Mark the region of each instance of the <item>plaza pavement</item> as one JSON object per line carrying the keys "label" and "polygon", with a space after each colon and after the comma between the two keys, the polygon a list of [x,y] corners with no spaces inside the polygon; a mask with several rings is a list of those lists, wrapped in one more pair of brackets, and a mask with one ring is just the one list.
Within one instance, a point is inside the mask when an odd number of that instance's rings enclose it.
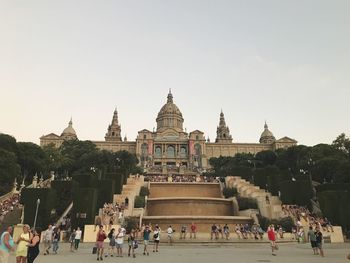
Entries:
{"label": "plaza pavement", "polygon": [[[280,247],[276,257],[272,256],[268,243],[251,244],[253,243],[221,244],[212,244],[177,244],[173,246],[161,245],[158,253],[153,253],[150,246],[150,256],[142,256],[143,244],[136,251],[136,258],[129,258],[125,254],[123,258],[104,258],[103,262],[128,262],[132,263],[136,262],[153,263],[206,263],[237,262],[241,263],[264,262],[293,263],[297,262],[318,263],[322,262],[333,263],[350,262],[346,257],[350,252],[350,243],[338,244],[324,244],[326,258],[322,258],[318,256],[313,255],[309,244],[286,243],[278,245]],[[96,256],[91,254],[93,243],[86,244],[82,244],[78,252],[69,252],[68,244],[61,244],[59,254],[45,256],[41,253],[35,262],[38,263],[80,263],[96,262]],[[15,257],[11,255],[9,262],[15,262]],[[126,252],[126,246],[124,243],[124,252]]]}

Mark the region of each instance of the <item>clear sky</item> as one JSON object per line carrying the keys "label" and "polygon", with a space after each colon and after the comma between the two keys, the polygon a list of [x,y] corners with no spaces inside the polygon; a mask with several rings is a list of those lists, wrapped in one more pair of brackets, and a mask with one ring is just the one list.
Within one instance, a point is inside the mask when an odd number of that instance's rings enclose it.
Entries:
{"label": "clear sky", "polygon": [[103,140],[114,110],[117,105],[122,129],[122,137],[126,134],[129,140],[135,140],[138,130],[154,128],[158,111],[165,102],[168,90],[172,89],[174,100],[182,112],[188,132],[198,128],[214,141],[220,110],[224,111],[227,122],[235,142],[258,142],[265,120],[276,137],[288,136],[297,140],[302,144],[312,145],[322,142],[329,143],[342,132],[350,134],[350,1],[294,0],[255,0],[228,1],[220,0],[158,0],[120,0],[82,0],[32,1],[0,0],[0,131],[14,136],[20,141],[31,141],[38,143],[41,135],[53,132],[60,135],[72,115],[74,127],[80,139]]}

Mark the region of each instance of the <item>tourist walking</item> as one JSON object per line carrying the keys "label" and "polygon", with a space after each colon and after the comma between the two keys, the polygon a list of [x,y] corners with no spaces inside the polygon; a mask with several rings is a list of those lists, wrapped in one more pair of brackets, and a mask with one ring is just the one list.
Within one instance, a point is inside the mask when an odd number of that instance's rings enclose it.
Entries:
{"label": "tourist walking", "polygon": [[71,233],[69,238],[70,246],[70,251],[73,252],[74,252],[75,239],[76,231],[77,230],[73,229],[72,233]]}
{"label": "tourist walking", "polygon": [[1,237],[0,238],[0,262],[3,263],[8,263],[8,261],[9,255],[11,251],[14,251],[14,241],[12,236],[13,230],[13,228],[12,227],[8,227],[6,231],[2,233]]}
{"label": "tourist walking", "polygon": [[105,256],[106,257],[108,257],[108,251],[110,257],[114,257],[114,251],[116,244],[116,240],[115,242],[116,235],[115,230],[116,229],[112,228],[108,235],[109,241],[109,247],[107,252]]}
{"label": "tourist walking", "polygon": [[148,257],[149,253],[147,248],[149,244],[149,239],[151,231],[149,226],[147,225],[146,225],[144,230],[143,233],[144,248],[143,255],[147,255]]}
{"label": "tourist walking", "polygon": [[77,230],[75,231],[74,246],[75,250],[78,250],[80,242],[82,235],[82,230],[81,232],[80,227],[77,227]]}
{"label": "tourist walking", "polygon": [[196,225],[193,221],[190,227],[190,231],[191,229],[190,234],[190,240],[192,237],[193,234],[193,238],[196,239],[197,226]]}
{"label": "tourist walking", "polygon": [[317,243],[316,240],[316,236],[312,226],[310,224],[309,230],[307,234],[309,240],[312,248],[313,250],[314,255],[317,255],[318,253]]}
{"label": "tourist walking", "polygon": [[53,235],[53,230],[52,225],[49,225],[47,230],[45,231],[43,240],[44,242],[44,251],[45,249],[44,255],[48,255],[49,253],[49,251],[52,245]]}
{"label": "tourist walking", "polygon": [[61,231],[60,228],[55,228],[53,232],[52,245],[54,254],[57,254],[57,252],[59,248],[59,244]]}
{"label": "tourist walking", "polygon": [[119,227],[118,232],[116,235],[116,243],[117,253],[117,257],[123,257],[123,249],[124,237],[125,235],[121,228],[120,229]]}
{"label": "tourist walking", "polygon": [[316,238],[316,243],[318,251],[319,249],[319,254],[323,257],[324,257],[323,244],[323,236],[321,232],[319,227],[317,225],[315,234]]}
{"label": "tourist walking", "polygon": [[103,260],[103,256],[104,246],[104,241],[107,237],[104,230],[102,225],[100,225],[99,230],[96,237],[96,241],[97,255],[97,261],[102,260]]}
{"label": "tourist walking", "polygon": [[160,240],[160,229],[158,225],[155,228],[154,233],[153,231],[153,235],[154,243],[153,252],[158,252],[158,248]]}
{"label": "tourist walking", "polygon": [[276,244],[276,235],[275,230],[273,225],[270,225],[267,232],[269,241],[270,241],[272,253],[273,256],[277,256],[276,255],[275,251],[278,250],[278,246]]}
{"label": "tourist walking", "polygon": [[27,262],[28,248],[28,243],[29,245],[32,237],[29,231],[30,229],[29,225],[24,225],[23,228],[23,232],[19,237],[17,240],[16,259],[16,263],[25,263]]}
{"label": "tourist walking", "polygon": [[135,250],[137,247],[136,234],[134,229],[132,229],[128,236],[128,247],[129,245],[128,252],[128,257],[130,257],[131,252],[134,259],[136,257],[135,252]]}
{"label": "tourist walking", "polygon": [[33,232],[33,237],[31,240],[30,244],[28,244],[28,263],[33,263],[39,254],[40,252],[39,247],[40,241],[41,231],[37,230],[39,229],[34,229]]}

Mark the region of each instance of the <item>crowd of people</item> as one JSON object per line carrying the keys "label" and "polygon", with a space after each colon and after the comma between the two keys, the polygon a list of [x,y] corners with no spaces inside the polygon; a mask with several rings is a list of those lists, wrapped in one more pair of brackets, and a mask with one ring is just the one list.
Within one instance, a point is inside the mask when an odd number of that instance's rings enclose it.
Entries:
{"label": "crowd of people", "polygon": [[171,175],[149,175],[145,176],[145,181],[154,182],[194,182],[192,183],[199,182],[219,182],[219,179],[214,177],[201,176],[195,175],[182,175],[175,174]]}
{"label": "crowd of people", "polygon": [[20,202],[20,194],[14,194],[9,197],[1,202],[0,203],[0,224],[2,223],[7,213],[8,213],[21,206]]}
{"label": "crowd of people", "polygon": [[115,204],[111,203],[105,203],[102,209],[102,216],[96,216],[95,221],[95,226],[94,230],[96,231],[97,227],[101,225],[105,226],[106,229],[109,230],[113,227],[112,226],[118,222],[122,222],[121,221],[123,217],[124,211],[127,207],[128,204],[124,203],[120,204],[116,203]]}

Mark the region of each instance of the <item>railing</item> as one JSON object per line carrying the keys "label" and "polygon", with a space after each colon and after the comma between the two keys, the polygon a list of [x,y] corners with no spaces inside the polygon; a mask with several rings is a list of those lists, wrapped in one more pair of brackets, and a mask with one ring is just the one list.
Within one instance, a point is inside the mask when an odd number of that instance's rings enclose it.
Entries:
{"label": "railing", "polygon": [[70,204],[65,210],[61,216],[58,220],[55,225],[56,225],[57,228],[61,223],[62,222],[64,217],[67,216],[67,215],[71,210],[73,207],[73,202],[70,203]]}

